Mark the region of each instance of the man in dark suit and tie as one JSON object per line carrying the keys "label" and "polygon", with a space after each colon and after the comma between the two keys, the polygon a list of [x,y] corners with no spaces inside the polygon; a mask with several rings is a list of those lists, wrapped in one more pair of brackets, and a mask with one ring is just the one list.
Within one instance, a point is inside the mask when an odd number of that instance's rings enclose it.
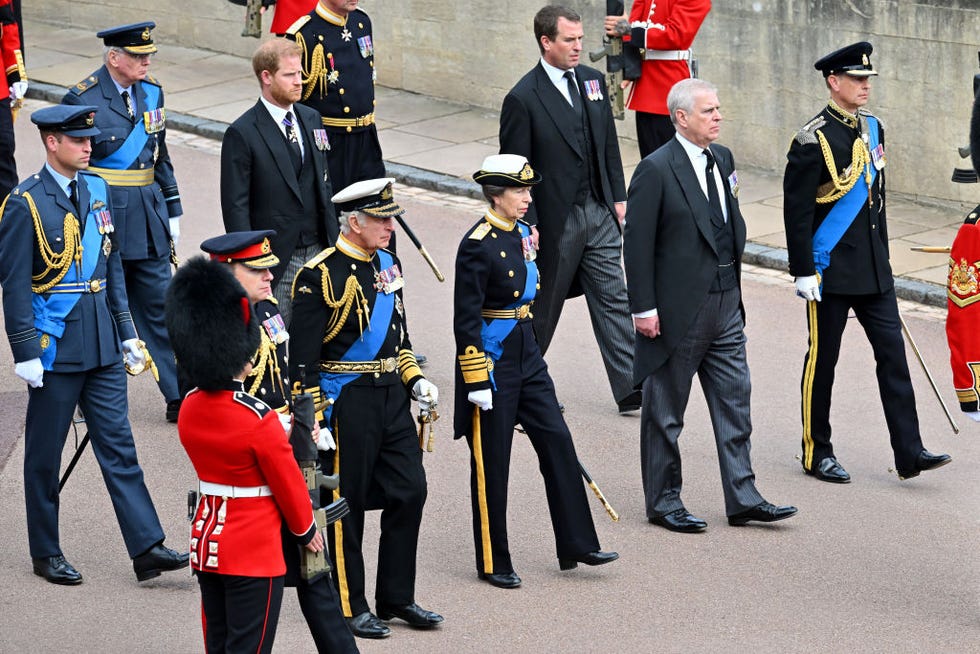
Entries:
{"label": "man in dark suit and tie", "polygon": [[223,138],[221,154],[221,206],[226,231],[274,230],[277,234],[270,238],[272,251],[281,262],[271,270],[274,278],[273,292],[284,320],[288,324],[291,314],[291,286],[296,273],[313,256],[336,241],[339,229],[333,205],[327,159],[330,143],[316,111],[298,103],[302,92],[301,48],[294,42],[280,37],[263,42],[252,58],[253,69],[261,87],[261,95],[257,103],[228,127]]}
{"label": "man in dark suit and tie", "polygon": [[534,328],[542,354],[546,352],[555,330],[566,298],[584,293],[613,395],[621,413],[640,408],[640,395],[631,382],[632,353],[629,346],[632,336],[625,284],[620,263],[622,243],[621,223],[626,211],[624,176],[610,104],[606,98],[604,76],[599,71],[579,64],[583,34],[581,16],[566,7],[551,5],[542,8],[534,17],[534,32],[542,56],[539,64],[524,76],[504,98],[500,120],[500,152],[525,156],[544,179],[532,191],[534,201],[525,217],[539,246],[538,263],[542,284],[533,309]]}
{"label": "man in dark suit and tie", "polygon": [[747,231],[737,201],[738,186],[733,157],[729,149],[713,143],[718,137],[721,119],[716,88],[703,80],[688,79],[675,84],[668,95],[667,106],[676,129],[676,137],[640,162],[630,183],[625,230],[624,258],[636,335],[634,381],[644,389],[641,422],[641,463],[647,515],[651,523],[686,534],[705,530],[706,523],[687,512],[680,498],[682,478],[678,441],[694,375],[698,375],[706,399],[716,439],[728,520],[731,525],[743,525],[750,521],[773,522],[796,514],[795,506],[775,506],[765,501],[757,490],[750,459],[750,378],[746,357],[743,308],[740,287],[740,261]]}

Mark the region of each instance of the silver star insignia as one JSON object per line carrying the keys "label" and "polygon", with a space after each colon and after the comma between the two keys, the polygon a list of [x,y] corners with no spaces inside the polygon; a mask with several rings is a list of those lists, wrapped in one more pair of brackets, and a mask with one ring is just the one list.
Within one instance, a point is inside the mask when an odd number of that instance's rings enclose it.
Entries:
{"label": "silver star insignia", "polygon": [[352,33],[345,27],[341,35],[342,39],[346,42],[350,41],[352,37]]}

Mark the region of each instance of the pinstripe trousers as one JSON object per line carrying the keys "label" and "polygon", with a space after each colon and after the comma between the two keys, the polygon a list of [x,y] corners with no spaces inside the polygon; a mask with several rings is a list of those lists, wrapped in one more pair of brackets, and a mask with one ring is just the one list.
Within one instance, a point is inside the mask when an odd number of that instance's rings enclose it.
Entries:
{"label": "pinstripe trousers", "polygon": [[709,293],[699,310],[690,330],[665,363],[644,380],[641,420],[641,465],[647,516],[656,517],[684,507],[680,497],[682,482],[681,458],[678,444],[694,375],[697,374],[707,403],[716,442],[727,516],[752,508],[764,501],[755,486],[750,457],[750,404],[751,384],[746,355],[746,340],[740,308],[740,289],[736,288],[718,293]]}
{"label": "pinstripe trousers", "polygon": [[318,245],[303,247],[297,247],[292,254],[283,272],[281,280],[273,280],[273,294],[275,298],[284,323],[288,329],[290,325],[291,315],[292,287],[295,277],[308,260],[312,258],[323,249]]}
{"label": "pinstripe trousers", "polygon": [[613,395],[617,401],[622,401],[634,392],[632,377],[634,332],[628,304],[624,273],[621,265],[622,237],[615,218],[606,207],[590,196],[583,206],[573,206],[554,242],[542,242],[538,258],[541,286],[533,306],[533,321],[535,332],[542,355],[546,352],[554,333],[570,288],[576,279],[581,286],[588,306],[591,321]]}

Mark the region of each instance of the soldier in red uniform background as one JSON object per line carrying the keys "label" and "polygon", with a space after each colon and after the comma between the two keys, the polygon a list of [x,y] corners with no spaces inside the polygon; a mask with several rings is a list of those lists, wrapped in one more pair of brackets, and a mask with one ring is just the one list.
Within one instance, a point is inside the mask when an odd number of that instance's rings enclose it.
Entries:
{"label": "soldier in red uniform background", "polygon": [[14,155],[15,148],[12,107],[22,101],[28,86],[22,53],[21,39],[15,13],[13,0],[0,0],[0,61],[6,74],[6,84],[0,84],[0,198],[6,197],[18,181]]}

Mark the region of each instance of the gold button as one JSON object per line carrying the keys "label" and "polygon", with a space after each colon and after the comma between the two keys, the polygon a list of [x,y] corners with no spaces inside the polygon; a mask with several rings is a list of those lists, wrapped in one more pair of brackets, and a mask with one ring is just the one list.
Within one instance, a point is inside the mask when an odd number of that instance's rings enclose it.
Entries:
{"label": "gold button", "polygon": [[[318,35],[318,40],[322,42],[324,37],[322,36],[324,35]],[[327,56],[331,56],[333,55],[329,55]]]}
{"label": "gold button", "polygon": [[352,132],[352,127],[348,126],[346,129],[346,130],[348,133]]}
{"label": "gold button", "polygon": [[506,258],[506,252],[501,250],[500,255],[502,258]]}
{"label": "gold button", "polygon": [[340,88],[338,92],[342,95],[345,93],[345,89],[341,88]]}
{"label": "gold button", "polygon": [[343,112],[344,111],[345,115],[347,113],[350,113],[350,107],[346,107],[345,105]]}
{"label": "gold button", "polygon": [[497,238],[497,234],[492,232],[491,235],[492,238]]}
{"label": "gold button", "polygon": [[511,271],[508,271],[508,276],[512,278],[514,275],[515,274],[513,270],[509,270]]}
{"label": "gold button", "polygon": [[351,269],[352,271],[356,271],[356,266],[355,264],[351,264]]}
{"label": "gold button", "polygon": [[380,373],[376,372],[375,371],[374,376],[375,378],[379,378],[380,377]]}
{"label": "gold button", "polygon": [[361,30],[364,26],[362,22],[360,22],[359,21],[358,26]]}
{"label": "gold button", "polygon": [[516,298],[520,296],[520,292],[518,291],[514,291],[514,297]]}

